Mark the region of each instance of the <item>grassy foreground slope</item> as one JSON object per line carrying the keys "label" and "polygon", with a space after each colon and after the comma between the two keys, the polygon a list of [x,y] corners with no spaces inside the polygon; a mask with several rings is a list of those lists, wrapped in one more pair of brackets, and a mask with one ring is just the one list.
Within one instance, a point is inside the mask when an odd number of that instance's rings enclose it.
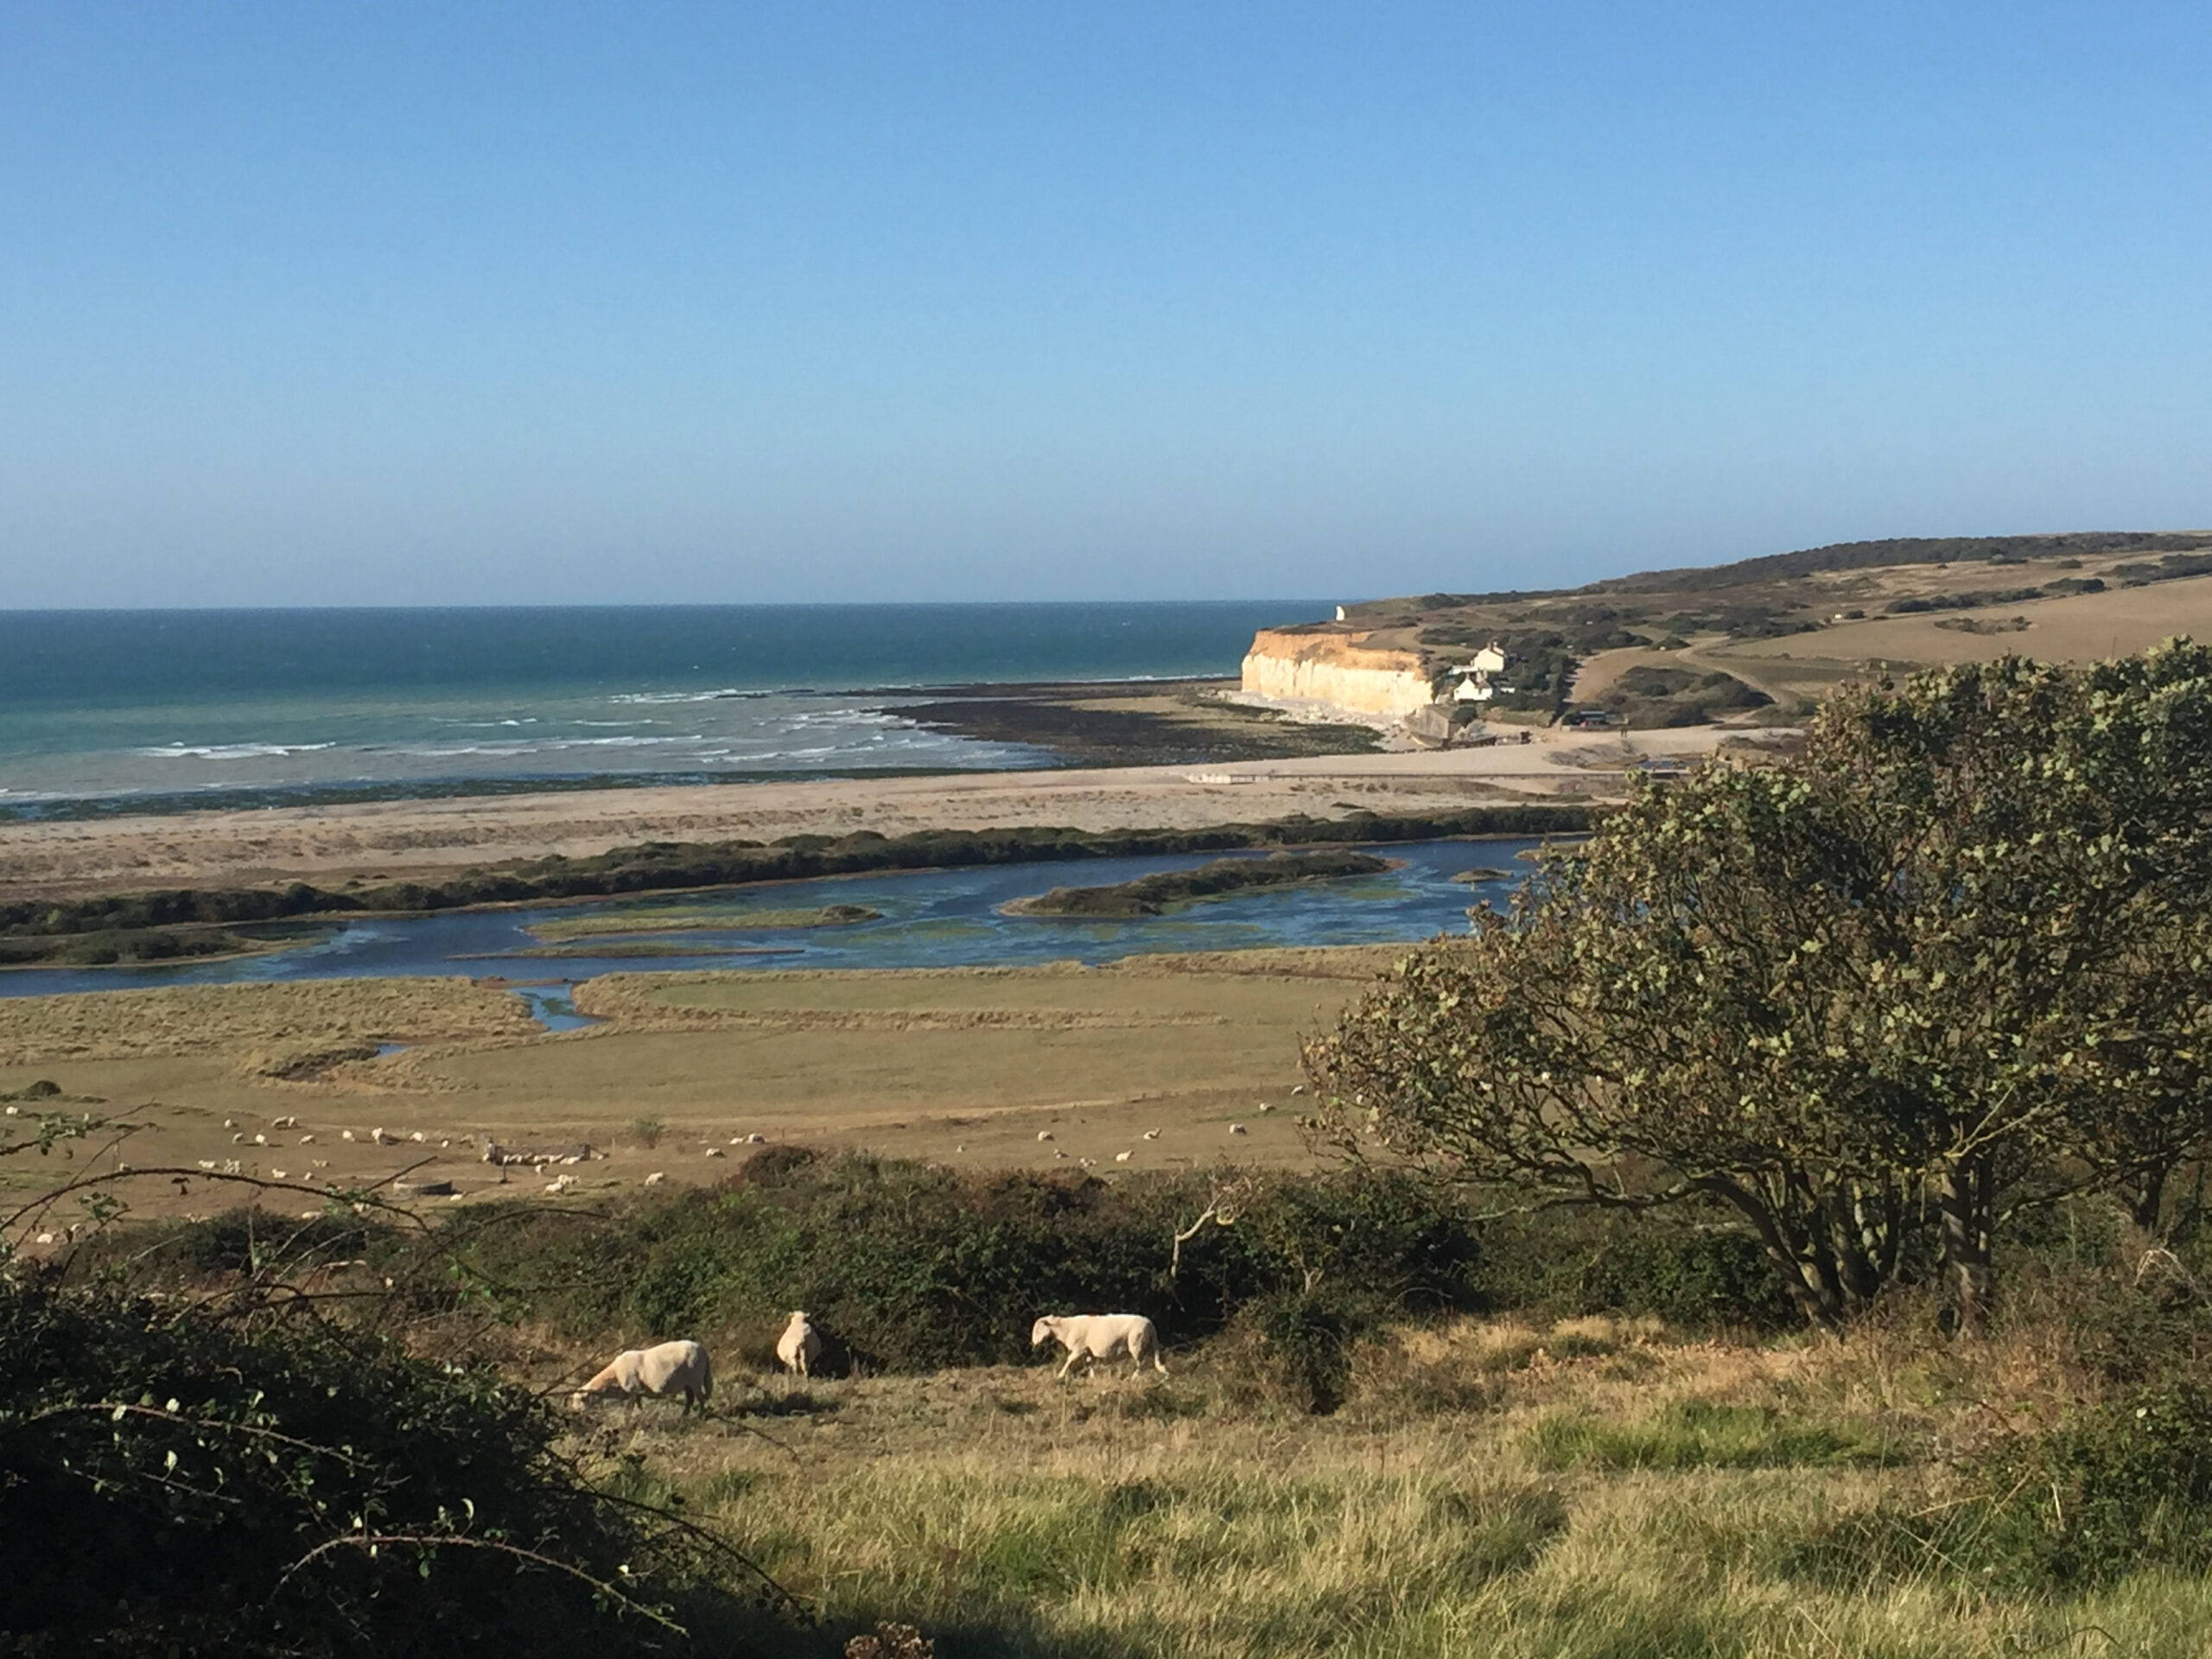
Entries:
{"label": "grassy foreground slope", "polygon": [[744,1421],[768,1435],[664,1421],[607,1433],[600,1454],[643,1495],[682,1496],[801,1592],[819,1598],[833,1632],[893,1618],[920,1625],[947,1653],[981,1656],[1446,1655],[1614,1659],[1622,1655],[1880,1656],[1912,1659],[2044,1652],[2200,1656],[2212,1625],[2212,1580],[2156,1564],[2083,1583],[2024,1580],[2015,1570],[2056,1523],[2050,1484],[2014,1510],[1996,1507],[1960,1454],[2005,1428],[2036,1430],[2097,1394],[2060,1329],[2028,1321],[1982,1351],[1942,1352],[1904,1324],[1841,1344],[1694,1340],[1633,1320],[1587,1318],[1555,1323],[1470,1319],[1396,1332],[1361,1348],[1344,1408],[1323,1418],[1284,1407],[1252,1348],[1228,1337],[1196,1353],[1172,1352],[1167,1380],[1115,1374],[1057,1386],[1044,1368],[962,1370],[926,1376],[752,1384]]}

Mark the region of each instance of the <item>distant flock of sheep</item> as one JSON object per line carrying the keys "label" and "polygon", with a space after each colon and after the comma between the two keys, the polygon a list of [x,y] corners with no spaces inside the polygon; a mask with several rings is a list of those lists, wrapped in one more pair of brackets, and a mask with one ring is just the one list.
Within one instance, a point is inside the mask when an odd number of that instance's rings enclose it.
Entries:
{"label": "distant flock of sheep", "polygon": [[[714,1390],[711,1363],[704,1346],[686,1338],[620,1353],[574,1392],[570,1403],[579,1408],[617,1395],[634,1404],[645,1399],[682,1395],[685,1414],[703,1407]],[[1033,1350],[1054,1338],[1067,1351],[1055,1381],[1065,1380],[1078,1363],[1128,1357],[1135,1367],[1132,1376],[1141,1377],[1147,1360],[1164,1376],[1158,1332],[1151,1319],[1137,1314],[1046,1315],[1037,1319],[1032,1332]],[[822,1339],[804,1310],[793,1310],[776,1344],[776,1356],[789,1375],[807,1378],[822,1351]]]}

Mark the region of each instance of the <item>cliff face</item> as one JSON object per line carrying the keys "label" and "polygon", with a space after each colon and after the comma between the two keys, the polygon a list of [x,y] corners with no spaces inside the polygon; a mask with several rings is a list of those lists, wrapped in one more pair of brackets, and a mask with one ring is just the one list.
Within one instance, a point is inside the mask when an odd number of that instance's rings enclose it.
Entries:
{"label": "cliff face", "polygon": [[1312,632],[1262,630],[1242,663],[1242,690],[1249,695],[1325,702],[1356,713],[1401,719],[1431,703],[1433,693],[1421,658],[1414,651],[1365,646],[1366,632]]}

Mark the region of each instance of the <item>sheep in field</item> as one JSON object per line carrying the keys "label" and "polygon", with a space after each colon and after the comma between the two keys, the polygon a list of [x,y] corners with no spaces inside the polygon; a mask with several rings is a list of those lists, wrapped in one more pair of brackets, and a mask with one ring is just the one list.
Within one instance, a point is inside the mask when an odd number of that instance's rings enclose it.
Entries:
{"label": "sheep in field", "polygon": [[1068,1351],[1068,1357],[1056,1375],[1056,1381],[1065,1379],[1078,1360],[1109,1359],[1125,1352],[1135,1364],[1135,1376],[1141,1376],[1145,1360],[1149,1357],[1155,1370],[1165,1375],[1156,1329],[1148,1317],[1133,1314],[1093,1314],[1071,1316],[1044,1316],[1033,1327],[1032,1348],[1041,1345],[1048,1338],[1058,1339]]}
{"label": "sheep in field", "polygon": [[804,1311],[795,1310],[791,1313],[789,1321],[776,1344],[777,1356],[788,1372],[804,1377],[810,1377],[810,1365],[819,1357],[822,1348],[821,1338],[811,1325]]}
{"label": "sheep in field", "polygon": [[681,1393],[686,1414],[710,1397],[713,1385],[708,1351],[696,1341],[679,1340],[620,1353],[601,1371],[580,1387],[572,1396],[572,1404],[581,1408],[594,1397],[620,1393],[635,1404],[642,1396],[661,1397]]}

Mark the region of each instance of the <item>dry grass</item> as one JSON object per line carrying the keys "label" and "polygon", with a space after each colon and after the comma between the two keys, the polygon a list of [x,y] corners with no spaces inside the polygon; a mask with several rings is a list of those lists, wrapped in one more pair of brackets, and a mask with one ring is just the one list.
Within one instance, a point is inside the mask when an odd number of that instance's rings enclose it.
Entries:
{"label": "dry grass", "polygon": [[360,1044],[475,1036],[524,1036],[537,1029],[525,1007],[514,997],[458,977],[195,986],[0,1000],[0,1065],[61,1059],[119,1059],[153,1056],[261,1055],[266,1059],[289,1050],[303,1053]]}
{"label": "dry grass", "polygon": [[[1987,1393],[2031,1385],[2040,1373],[2015,1349],[1947,1357],[1948,1401],[1898,1410],[1877,1403],[1902,1391],[1894,1344],[1694,1344],[1601,1320],[1538,1329],[1471,1322],[1402,1334],[1363,1354],[1346,1409],[1328,1420],[1291,1414],[1239,1383],[1232,1352],[1182,1357],[1172,1378],[1133,1383],[1118,1376],[1057,1387],[1041,1370],[992,1369],[915,1378],[724,1383],[739,1418],[684,1429],[664,1419],[595,1428],[604,1467],[642,1491],[679,1491],[825,1610],[829,1640],[887,1618],[912,1622],[961,1655],[1797,1655],[1992,1656],[2027,1651],[2201,1656],[2212,1627],[2212,1585],[2151,1574],[2075,1603],[2004,1599],[1930,1573],[1837,1586],[1797,1569],[1795,1554],[1842,1518],[1929,1491],[1929,1454]],[[1652,1464],[1558,1463],[1544,1426],[1575,1421],[1625,1437],[1729,1414],[1789,1430],[1755,1459],[1718,1450]]]}
{"label": "dry grass", "polygon": [[[1216,1163],[1303,1164],[1309,1157],[1294,1123],[1300,1037],[1325,1024],[1395,952],[1352,948],[1146,958],[1091,970],[1070,963],[1032,969],[905,973],[613,975],[579,988],[578,1006],[607,1022],[583,1033],[543,1034],[513,995],[463,980],[385,980],[121,992],[0,1001],[0,1091],[50,1077],[71,1095],[140,1109],[152,1128],[130,1156],[142,1166],[237,1158],[290,1171],[311,1156],[320,1179],[372,1181],[440,1153],[435,1173],[470,1195],[516,1190],[461,1145],[465,1135],[517,1146],[588,1141],[612,1154],[577,1171],[585,1198],[662,1173],[672,1182],[718,1179],[745,1154],[730,1141],[751,1134],[967,1166],[1164,1169]],[[276,1116],[297,1115],[314,1149],[286,1157],[251,1141]],[[644,1116],[666,1126],[658,1147],[638,1147],[622,1131]],[[197,1209],[200,1198],[148,1192],[154,1213]],[[377,1126],[426,1141],[378,1148],[367,1135]],[[382,1058],[358,1058],[391,1040],[412,1045]]]}
{"label": "dry grass", "polygon": [[[1865,677],[1870,664],[1885,664],[1894,674],[1936,664],[1986,660],[2012,652],[2054,662],[2085,663],[2141,651],[2177,633],[2212,638],[2212,577],[2197,577],[2096,593],[1993,605],[1978,611],[1870,616],[1828,626],[1812,634],[1698,645],[1689,652],[1666,654],[1681,664],[1726,670],[1774,695],[1819,698],[1845,679]],[[2040,560],[2012,567],[1903,567],[1886,574],[1880,597],[1916,596],[2035,584],[2061,573]],[[2024,628],[1984,633],[1961,629],[1961,620],[2008,622],[2016,616],[2024,620]],[[1630,664],[1628,653],[1608,654],[1607,670],[1616,675]],[[2112,562],[2093,560],[2074,575],[2097,575]]]}

